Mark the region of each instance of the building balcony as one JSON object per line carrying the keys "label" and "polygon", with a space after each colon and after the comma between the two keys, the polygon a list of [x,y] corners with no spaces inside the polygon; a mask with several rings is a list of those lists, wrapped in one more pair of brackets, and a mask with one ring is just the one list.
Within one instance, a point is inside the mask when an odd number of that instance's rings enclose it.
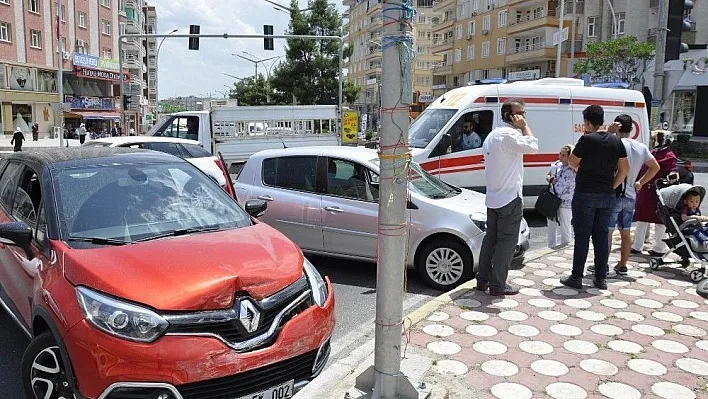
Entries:
{"label": "building balcony", "polygon": [[[573,0],[565,0],[565,5],[564,12],[566,16],[573,15],[580,15],[584,14],[584,0],[580,0],[576,2],[575,7],[575,14],[573,14]],[[556,15],[560,15],[560,3],[556,10]]]}
{"label": "building balcony", "polygon": [[450,38],[433,40],[433,44],[431,47],[431,53],[436,54],[443,52],[451,50],[453,46],[454,41],[452,37],[448,37]]}
{"label": "building balcony", "polygon": [[447,8],[452,7],[456,7],[456,0],[438,0],[433,3],[432,11],[436,13],[444,11]]}
{"label": "building balcony", "polygon": [[383,3],[379,3],[372,5],[367,11],[367,15],[371,15],[374,14],[378,12],[382,12],[383,8]]}
{"label": "building balcony", "polygon": [[555,16],[555,11],[547,12],[545,11],[536,15],[532,15],[527,17],[523,17],[519,19],[511,19],[507,28],[507,34],[511,35],[543,27],[558,27],[558,20]]}
{"label": "building balcony", "polygon": [[526,46],[513,47],[507,50],[506,61],[506,65],[518,65],[542,61],[555,60],[556,56],[556,48],[551,43],[547,44],[544,42],[533,44]]}
{"label": "building balcony", "polygon": [[448,63],[450,64],[445,64],[433,67],[432,70],[432,74],[435,76],[443,76],[448,75],[452,73],[452,63]]}
{"label": "building balcony", "polygon": [[126,67],[130,69],[140,69],[142,68],[142,64],[140,60],[136,58],[132,57],[128,57],[122,62],[124,63],[124,67]]}
{"label": "building balcony", "polygon": [[437,33],[442,31],[449,30],[454,26],[456,22],[456,18],[452,17],[453,18],[441,18],[438,23],[432,25],[432,31]]}
{"label": "building balcony", "polygon": [[377,48],[376,50],[366,55],[365,59],[368,61],[379,58],[383,58],[382,57],[383,54],[381,50]]}
{"label": "building balcony", "polygon": [[139,40],[135,38],[124,38],[123,40],[123,44],[122,48],[127,52],[141,52],[141,48],[142,48],[141,44]]}

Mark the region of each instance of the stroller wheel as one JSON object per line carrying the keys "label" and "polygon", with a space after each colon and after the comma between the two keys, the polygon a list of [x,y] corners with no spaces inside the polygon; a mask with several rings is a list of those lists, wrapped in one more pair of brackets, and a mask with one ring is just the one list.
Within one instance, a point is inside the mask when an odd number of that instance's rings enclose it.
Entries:
{"label": "stroller wheel", "polygon": [[699,282],[703,279],[704,275],[703,270],[698,269],[690,272],[690,277],[693,282]]}
{"label": "stroller wheel", "polygon": [[649,261],[649,265],[652,271],[653,270],[658,270],[660,264],[659,259],[655,258],[651,258]]}

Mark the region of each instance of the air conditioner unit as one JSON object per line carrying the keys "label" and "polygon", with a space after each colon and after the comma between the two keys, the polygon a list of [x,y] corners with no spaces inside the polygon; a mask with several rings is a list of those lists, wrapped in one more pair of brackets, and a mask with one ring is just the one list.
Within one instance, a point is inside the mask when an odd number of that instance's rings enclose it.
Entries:
{"label": "air conditioner unit", "polygon": [[483,29],[481,33],[484,35],[488,35],[489,34],[489,30],[487,29]]}
{"label": "air conditioner unit", "polygon": [[478,15],[477,12],[472,12],[471,15],[473,17],[477,16]]}
{"label": "air conditioner unit", "polygon": [[70,52],[66,51],[62,51],[62,58],[65,60],[69,60],[70,58],[70,54],[71,56]]}
{"label": "air conditioner unit", "polygon": [[475,35],[469,34],[467,36],[467,40],[471,40],[474,36]]}

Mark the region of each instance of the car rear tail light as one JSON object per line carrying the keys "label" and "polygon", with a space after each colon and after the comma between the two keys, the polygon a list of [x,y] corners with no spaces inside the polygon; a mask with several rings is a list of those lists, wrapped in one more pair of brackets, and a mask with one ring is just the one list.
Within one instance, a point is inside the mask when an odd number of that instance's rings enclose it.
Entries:
{"label": "car rear tail light", "polygon": [[216,158],[215,161],[216,164],[222,172],[226,181],[225,186],[224,184],[224,189],[232,198],[236,199],[236,196],[234,188],[232,183],[230,179],[230,175],[226,169],[224,164],[221,159]]}
{"label": "car rear tail light", "polygon": [[691,161],[686,160],[684,164],[685,167],[687,171],[691,171],[692,173],[692,165]]}

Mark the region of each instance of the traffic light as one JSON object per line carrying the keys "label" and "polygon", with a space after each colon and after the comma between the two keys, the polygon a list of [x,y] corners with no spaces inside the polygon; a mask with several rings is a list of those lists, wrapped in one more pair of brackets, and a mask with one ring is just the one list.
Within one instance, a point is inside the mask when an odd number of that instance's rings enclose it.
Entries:
{"label": "traffic light", "polygon": [[132,101],[132,99],[130,95],[123,95],[123,110],[126,111],[127,111]]}
{"label": "traffic light", "polygon": [[[199,38],[197,37],[191,37],[187,40],[189,40],[188,49],[191,50],[199,50]],[[190,25],[190,34],[200,34],[200,25]]]}
{"label": "traffic light", "polygon": [[[264,50],[274,50],[274,43],[273,38],[264,38]],[[271,25],[264,25],[263,28],[264,35],[273,35],[273,26]]]}
{"label": "traffic light", "polygon": [[684,19],[684,15],[689,11],[693,9],[693,2],[690,0],[670,0],[667,23],[666,49],[665,54],[665,61],[675,60],[679,59],[679,54],[687,52],[689,49],[687,44],[681,41],[682,32],[691,31],[691,21],[687,18]]}

